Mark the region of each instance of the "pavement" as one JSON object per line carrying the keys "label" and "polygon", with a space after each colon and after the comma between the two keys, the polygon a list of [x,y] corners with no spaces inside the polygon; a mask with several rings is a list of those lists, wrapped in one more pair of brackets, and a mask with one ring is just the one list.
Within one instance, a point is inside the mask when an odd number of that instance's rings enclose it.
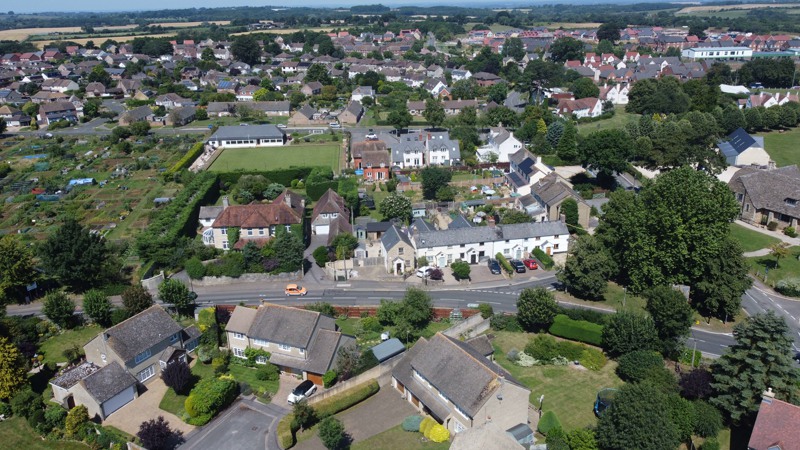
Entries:
{"label": "pavement", "polygon": [[159,405],[168,388],[160,378],[155,377],[145,384],[146,391],[140,393],[138,397],[113,413],[104,421],[102,425],[110,425],[118,428],[132,435],[138,433],[140,424],[156,417],[163,416],[173,430],[181,430],[185,435],[195,430],[194,426],[187,424],[173,414],[160,409]]}
{"label": "pavement", "polygon": [[231,450],[280,450],[277,440],[276,426],[281,418],[290,411],[274,404],[265,405],[251,398],[239,398],[223,413],[203,428],[185,436],[185,442],[178,448],[188,450],[220,449]]}

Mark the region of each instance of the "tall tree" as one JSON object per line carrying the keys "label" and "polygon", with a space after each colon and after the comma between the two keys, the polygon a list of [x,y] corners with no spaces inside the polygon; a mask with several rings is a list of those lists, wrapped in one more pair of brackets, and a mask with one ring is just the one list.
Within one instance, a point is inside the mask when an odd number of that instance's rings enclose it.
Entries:
{"label": "tall tree", "polygon": [[437,128],[443,124],[446,118],[444,108],[442,103],[436,99],[431,98],[426,100],[425,105],[425,111],[423,112],[423,116],[428,123],[434,128]]}
{"label": "tall tree", "polygon": [[166,280],[158,286],[158,291],[160,299],[165,303],[172,304],[179,313],[186,313],[188,309],[193,303],[193,297],[185,284],[177,279],[172,278]]}
{"label": "tall tree", "polygon": [[513,58],[517,61],[521,61],[525,54],[525,48],[523,43],[520,38],[509,38],[504,41],[503,46],[502,55]]}
{"label": "tall tree", "polygon": [[16,345],[5,337],[0,336],[0,400],[7,400],[17,391],[27,383],[27,371],[24,358]]}
{"label": "tall tree", "polygon": [[627,450],[672,450],[679,447],[680,441],[680,434],[677,426],[672,419],[669,395],[649,383],[639,383],[635,384],[626,384],[616,393],[613,406],[605,411],[599,419],[596,434],[598,443],[602,449]]}
{"label": "tall tree", "polygon": [[581,236],[570,246],[569,253],[563,268],[558,271],[557,276],[558,280],[563,283],[569,293],[578,297],[595,300],[602,299],[603,295],[607,289],[608,281],[616,271],[616,265],[609,255],[607,249],[594,237],[590,235]]}
{"label": "tall tree", "polygon": [[61,291],[52,291],[45,296],[42,311],[51,321],[63,328],[67,328],[71,324],[75,310],[75,303]]}
{"label": "tall tree", "polygon": [[158,416],[158,418],[149,420],[141,423],[137,435],[145,448],[152,450],[166,450],[171,449],[183,441],[183,432],[179,430],[172,430],[167,420],[166,422],[163,416]]}
{"label": "tall tree", "polygon": [[591,97],[599,97],[599,87],[595,84],[591,78],[581,77],[574,81],[570,86],[570,90],[574,95],[576,99],[579,99]]}
{"label": "tall tree", "polygon": [[308,82],[317,81],[325,85],[330,84],[331,80],[329,76],[327,68],[323,65],[318,63],[314,63],[309,66],[307,70],[306,77],[302,80],[307,83]]}
{"label": "tall tree", "polygon": [[406,196],[397,192],[392,193],[383,200],[379,206],[379,210],[385,220],[397,218],[406,222],[411,219],[412,207],[411,200]]}
{"label": "tall tree", "polygon": [[265,249],[266,252],[273,251],[273,256],[280,261],[279,272],[293,272],[301,269],[303,263],[305,246],[301,238],[298,234],[287,231],[282,227],[278,227],[275,237]]}
{"label": "tall tree", "polygon": [[154,305],[153,299],[150,293],[139,284],[136,284],[125,289],[121,294],[123,306],[125,309],[129,317],[133,316],[141,312]]}
{"label": "tall tree", "polygon": [[598,28],[597,33],[596,32],[598,41],[608,41],[614,43],[620,39],[620,29],[623,28],[619,23],[615,22],[606,22],[601,24]]}
{"label": "tall tree", "polygon": [[708,318],[715,317],[726,320],[735,317],[740,309],[741,297],[752,284],[752,280],[748,275],[750,266],[743,255],[740,243],[727,235],[721,242],[714,255],[707,258],[702,265],[702,272],[691,284],[690,297],[694,308]]}
{"label": "tall tree", "polygon": [[234,38],[231,47],[231,52],[236,59],[250,65],[254,65],[260,62],[262,51],[256,39],[251,35],[241,35]]}
{"label": "tall tree", "polygon": [[692,322],[693,312],[687,300],[681,292],[669,286],[657,286],[646,292],[644,296],[647,302],[646,309],[652,318],[663,346],[663,351],[666,356],[673,356],[680,346],[682,339],[688,336]]}
{"label": "tall tree", "polygon": [[580,152],[580,159],[584,165],[592,169],[604,172],[609,175],[618,172],[623,172],[629,167],[629,161],[634,157],[634,150],[633,141],[630,135],[624,129],[610,129],[592,132],[587,138],[582,141],[579,148]]}
{"label": "tall tree", "polygon": [[102,326],[109,326],[111,321],[112,305],[110,301],[103,291],[97,289],[93,289],[85,292],[83,299],[83,311],[92,321]]}
{"label": "tall tree", "polygon": [[104,240],[99,235],[91,233],[72,218],[68,218],[54,233],[50,235],[40,248],[40,257],[45,272],[56,277],[64,284],[74,289],[83,289],[100,285],[106,278],[106,265],[108,261],[109,251]]}
{"label": "tall tree", "polygon": [[391,111],[387,117],[387,122],[391,125],[397,130],[401,130],[406,128],[410,125],[413,120],[412,116],[407,109],[398,108]]}
{"label": "tall tree", "polygon": [[562,63],[568,60],[578,60],[582,61],[585,54],[583,42],[570,37],[563,37],[556,40],[551,44],[550,49],[551,55],[550,59],[554,62],[558,63]]}
{"label": "tall tree", "polygon": [[430,322],[433,316],[432,299],[428,293],[418,288],[408,288],[402,301],[402,305],[398,317],[398,321],[407,323],[415,330],[419,331],[425,328]]}
{"label": "tall tree", "polygon": [[30,285],[36,278],[37,273],[34,269],[33,257],[30,250],[13,234],[8,234],[0,237],[0,308],[11,302],[23,300],[26,292],[26,286]]}
{"label": "tall tree", "polygon": [[535,332],[546,329],[551,325],[558,311],[558,306],[555,300],[553,293],[542,287],[523,289],[518,298],[517,303],[518,319],[521,325],[527,330]]}
{"label": "tall tree", "polygon": [[577,142],[577,131],[575,125],[570,121],[564,122],[563,132],[560,137],[556,149],[558,157],[563,161],[569,163],[578,162],[579,156]]}
{"label": "tall tree", "polygon": [[452,173],[448,170],[438,167],[427,167],[421,171],[422,185],[422,191],[424,199],[435,199],[437,191],[448,184],[452,178]]}
{"label": "tall tree", "polygon": [[610,356],[619,356],[636,350],[658,350],[659,346],[658,334],[652,318],[648,316],[627,311],[619,311],[611,316],[608,322],[603,328],[602,335],[603,347]]}
{"label": "tall tree", "polygon": [[751,424],[760,406],[762,393],[770,387],[778,399],[793,402],[798,402],[797,387],[800,377],[792,362],[792,340],[789,328],[783,318],[778,316],[772,310],[764,314],[760,314],[747,318],[745,322],[735,325],[733,333],[736,343],[728,348],[726,353],[712,365],[713,387],[714,393],[710,401],[724,413],[736,424]]}

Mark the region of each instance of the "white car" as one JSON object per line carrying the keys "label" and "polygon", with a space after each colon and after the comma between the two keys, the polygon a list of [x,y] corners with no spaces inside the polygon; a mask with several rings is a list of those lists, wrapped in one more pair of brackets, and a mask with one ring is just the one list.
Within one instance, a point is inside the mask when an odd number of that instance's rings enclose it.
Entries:
{"label": "white car", "polygon": [[369,140],[377,140],[378,138],[377,134],[373,133],[370,133],[366,135],[365,138]]}
{"label": "white car", "polygon": [[424,278],[429,277],[431,273],[434,269],[432,267],[428,266],[424,266],[419,268],[418,268],[416,272],[416,276],[420,278]]}
{"label": "white car", "polygon": [[287,127],[287,125],[283,124],[277,124],[276,127],[282,129],[288,128]]}
{"label": "white car", "polygon": [[339,123],[335,122],[331,122],[330,124],[329,122],[329,127],[333,129],[337,129],[342,127],[341,126]]}
{"label": "white car", "polygon": [[289,394],[288,399],[288,403],[293,404],[297,403],[311,396],[315,392],[317,388],[311,380],[305,380],[299,385]]}

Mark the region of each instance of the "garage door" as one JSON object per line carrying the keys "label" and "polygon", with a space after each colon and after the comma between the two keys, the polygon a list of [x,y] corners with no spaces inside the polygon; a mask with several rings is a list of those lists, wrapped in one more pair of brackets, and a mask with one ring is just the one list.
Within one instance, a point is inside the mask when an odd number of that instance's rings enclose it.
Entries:
{"label": "garage door", "polygon": [[307,373],[307,379],[311,381],[315,384],[318,385],[323,385],[322,375],[310,373]]}
{"label": "garage door", "polygon": [[135,391],[136,387],[134,385],[121,392],[115,396],[103,403],[102,407],[104,415],[107,417],[112,413],[131,401],[135,398]]}
{"label": "garage door", "polygon": [[318,225],[316,226],[315,227],[315,233],[319,235],[325,235],[329,234],[329,225]]}

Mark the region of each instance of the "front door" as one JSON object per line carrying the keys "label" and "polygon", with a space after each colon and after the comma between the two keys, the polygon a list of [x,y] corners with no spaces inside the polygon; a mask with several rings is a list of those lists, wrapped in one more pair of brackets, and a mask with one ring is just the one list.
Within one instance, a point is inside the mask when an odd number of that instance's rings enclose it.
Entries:
{"label": "front door", "polygon": [[473,264],[477,264],[478,261],[477,260],[478,258],[476,254],[474,252],[472,255],[471,253],[470,263]]}
{"label": "front door", "polygon": [[403,265],[401,262],[397,262],[399,263],[396,263],[396,267],[395,274],[398,275],[402,274],[403,272]]}

